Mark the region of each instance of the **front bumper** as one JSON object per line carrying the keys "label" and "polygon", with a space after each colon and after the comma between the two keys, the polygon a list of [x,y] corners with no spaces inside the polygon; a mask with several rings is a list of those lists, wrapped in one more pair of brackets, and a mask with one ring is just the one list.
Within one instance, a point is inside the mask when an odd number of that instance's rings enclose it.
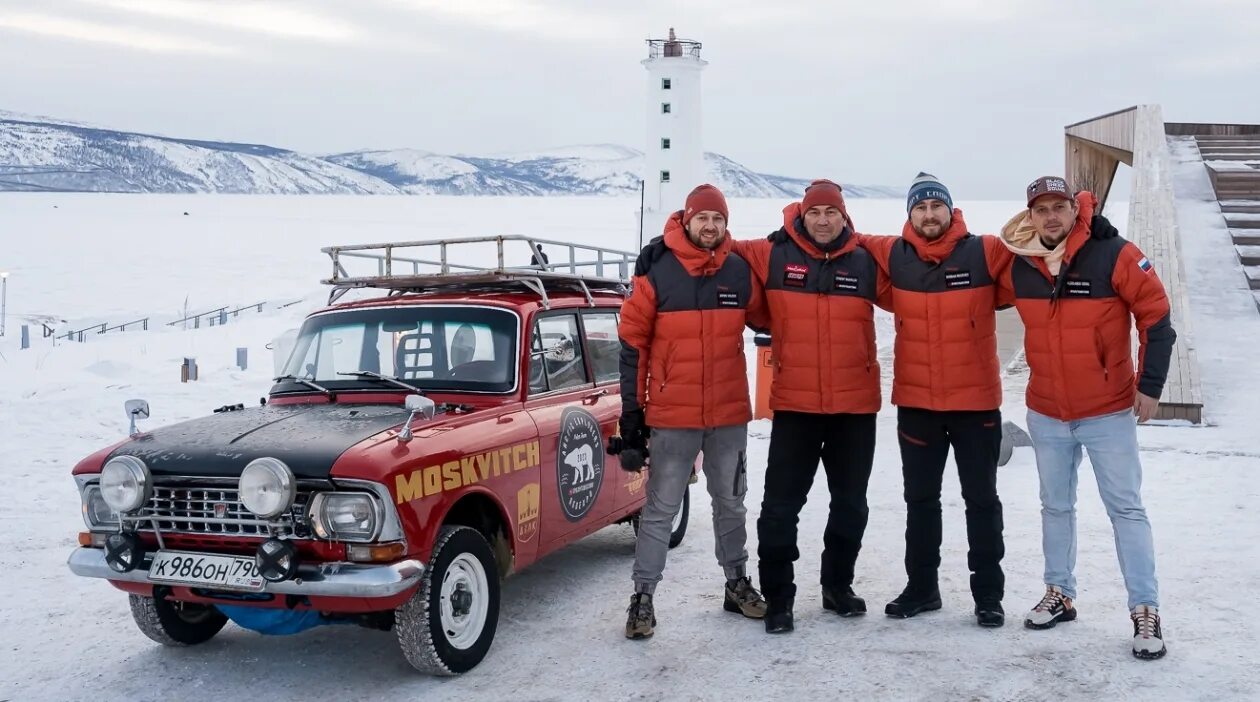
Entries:
{"label": "front bumper", "polygon": [[[262,590],[253,592],[293,595],[372,598],[394,596],[418,585],[424,573],[424,563],[416,560],[405,560],[393,564],[383,565],[337,562],[300,565],[294,578],[281,582],[265,582]],[[148,578],[149,561],[128,573],[118,573],[107,565],[103,549],[80,547],[71,552],[67,565],[74,574],[85,577],[100,578],[118,582],[129,582],[160,585],[171,585],[167,582],[155,582]]]}

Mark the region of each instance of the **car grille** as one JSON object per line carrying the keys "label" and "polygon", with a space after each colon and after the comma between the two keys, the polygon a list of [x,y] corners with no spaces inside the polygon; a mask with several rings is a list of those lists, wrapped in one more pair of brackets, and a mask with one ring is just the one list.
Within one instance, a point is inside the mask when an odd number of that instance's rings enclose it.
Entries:
{"label": "car grille", "polygon": [[264,520],[249,512],[239,500],[238,489],[218,486],[173,486],[155,485],[145,513],[150,517],[137,525],[140,531],[153,531],[153,520],[156,519],[158,528],[163,532],[236,536],[279,537],[303,536],[307,532],[306,509],[311,493],[299,491],[291,511],[272,520]]}

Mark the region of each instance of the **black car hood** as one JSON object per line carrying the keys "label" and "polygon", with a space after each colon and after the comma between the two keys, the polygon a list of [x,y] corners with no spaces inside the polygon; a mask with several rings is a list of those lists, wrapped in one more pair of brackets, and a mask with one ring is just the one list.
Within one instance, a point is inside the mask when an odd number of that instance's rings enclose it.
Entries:
{"label": "black car hood", "polygon": [[384,430],[401,425],[409,413],[400,405],[319,405],[272,405],[216,414],[165,427],[140,435],[115,450],[110,456],[131,455],[143,460],[155,476],[193,476],[238,477],[247,463],[256,458],[270,456],[284,461],[298,478],[327,479],[335,460],[352,446]]}

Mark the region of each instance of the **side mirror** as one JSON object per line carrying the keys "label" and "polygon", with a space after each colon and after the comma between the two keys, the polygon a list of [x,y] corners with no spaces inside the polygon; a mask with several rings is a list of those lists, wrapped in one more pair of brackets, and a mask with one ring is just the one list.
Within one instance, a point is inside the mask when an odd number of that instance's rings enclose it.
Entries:
{"label": "side mirror", "polygon": [[414,414],[420,414],[426,419],[431,419],[436,413],[436,403],[429,398],[422,395],[413,394],[406,397],[405,402],[405,409]]}
{"label": "side mirror", "polygon": [[125,411],[130,421],[129,434],[133,436],[138,433],[136,422],[139,419],[146,419],[150,417],[150,407],[148,401],[141,399],[133,399],[125,401]]}
{"label": "side mirror", "polygon": [[573,361],[576,357],[575,347],[572,340],[567,338],[559,341],[544,351],[544,356],[547,360],[558,363],[565,363]]}
{"label": "side mirror", "polygon": [[407,396],[404,402],[404,407],[409,413],[397,438],[400,443],[408,443],[413,437],[410,424],[418,413],[426,419],[432,419],[436,413],[436,403],[428,397],[414,394]]}

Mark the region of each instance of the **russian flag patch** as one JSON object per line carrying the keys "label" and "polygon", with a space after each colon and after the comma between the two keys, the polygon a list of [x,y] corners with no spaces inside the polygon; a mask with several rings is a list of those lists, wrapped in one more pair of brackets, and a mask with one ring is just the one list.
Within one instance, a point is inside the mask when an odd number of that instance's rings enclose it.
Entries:
{"label": "russian flag patch", "polygon": [[1139,260],[1137,264],[1140,269],[1144,272],[1149,273],[1152,269],[1152,265],[1147,257],[1144,257]]}

